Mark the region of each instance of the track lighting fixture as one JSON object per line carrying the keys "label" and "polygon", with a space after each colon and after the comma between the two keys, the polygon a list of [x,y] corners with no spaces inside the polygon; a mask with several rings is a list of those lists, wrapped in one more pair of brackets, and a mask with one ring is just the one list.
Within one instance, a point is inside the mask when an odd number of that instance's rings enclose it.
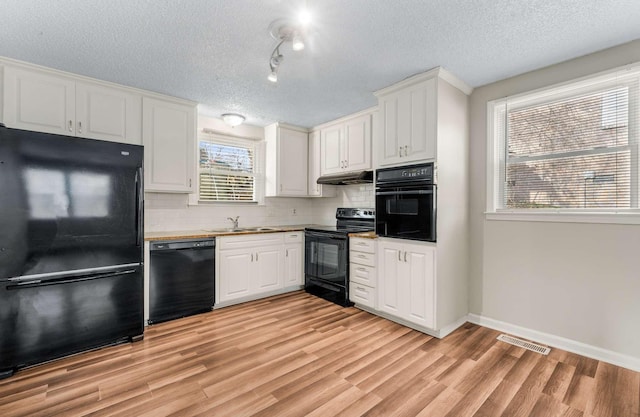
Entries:
{"label": "track lighting fixture", "polygon": [[269,64],[270,68],[270,72],[267,79],[276,84],[278,80],[278,70],[284,58],[280,51],[280,47],[286,42],[292,42],[292,51],[302,51],[305,47],[305,27],[286,19],[277,19],[269,25],[269,33],[277,42],[277,43],[271,54]]}

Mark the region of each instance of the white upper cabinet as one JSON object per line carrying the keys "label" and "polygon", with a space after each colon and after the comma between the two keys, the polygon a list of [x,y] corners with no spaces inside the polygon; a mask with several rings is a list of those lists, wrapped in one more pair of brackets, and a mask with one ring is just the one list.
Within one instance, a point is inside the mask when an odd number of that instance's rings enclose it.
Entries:
{"label": "white upper cabinet", "polygon": [[321,130],[321,151],[320,155],[321,167],[321,175],[326,175],[339,173],[345,170],[344,160],[345,160],[343,141],[343,125],[330,126]]}
{"label": "white upper cabinet", "polygon": [[436,79],[432,78],[421,83],[393,93],[379,97],[379,103],[381,138],[379,149],[380,165],[392,164],[435,159],[436,153]]}
{"label": "white upper cabinet", "polygon": [[78,80],[58,74],[18,67],[6,66],[4,71],[3,112],[3,121],[9,127],[43,132],[136,144],[141,144],[141,100],[140,96],[119,88]]}
{"label": "white upper cabinet", "polygon": [[317,179],[321,176],[320,156],[321,145],[320,130],[314,130],[309,133],[308,170],[308,196],[315,197],[333,197],[336,193],[335,186],[323,184],[317,184]]}
{"label": "white upper cabinet", "polygon": [[[451,132],[458,132],[458,127],[448,125],[448,120],[460,114],[466,113],[466,109],[450,107],[451,100],[457,100],[457,95],[461,92],[466,95],[470,94],[472,89],[444,69],[437,68],[412,77],[378,91],[374,94],[378,97],[379,123],[379,139],[375,150],[377,166],[400,165],[438,160],[438,146],[449,146],[442,141],[448,140]],[[446,82],[450,88],[441,89],[442,82]],[[467,126],[465,121],[461,128]]]}
{"label": "white upper cabinet", "polygon": [[148,97],[143,97],[143,139],[145,158],[145,191],[168,192],[192,192],[195,187],[195,142],[196,120],[196,105],[179,101],[162,100]]}
{"label": "white upper cabinet", "polygon": [[326,175],[337,174],[346,172],[371,169],[371,134],[372,116],[370,112],[362,115],[345,119],[338,123],[321,128],[321,148],[320,152],[321,158],[321,174]]}
{"label": "white upper cabinet", "polygon": [[137,144],[141,144],[142,116],[142,100],[140,95],[104,86],[82,82],[76,84],[76,134],[82,137]]}
{"label": "white upper cabinet", "polygon": [[279,196],[306,197],[308,186],[308,134],[306,129],[276,123],[265,127],[266,157],[266,196]]}

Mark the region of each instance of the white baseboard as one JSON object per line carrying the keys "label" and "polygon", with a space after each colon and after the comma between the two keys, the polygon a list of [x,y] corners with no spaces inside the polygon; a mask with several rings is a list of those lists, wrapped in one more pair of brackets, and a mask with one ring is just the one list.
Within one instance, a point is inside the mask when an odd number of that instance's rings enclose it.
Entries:
{"label": "white baseboard", "polygon": [[527,328],[475,314],[469,314],[468,317],[469,322],[530,340],[541,344],[575,353],[580,355],[626,368],[635,371],[640,372],[640,358],[619,353],[555,335]]}
{"label": "white baseboard", "polygon": [[438,338],[443,338],[445,337],[457,329],[469,320],[467,316],[463,316],[456,321],[442,328],[438,331]]}

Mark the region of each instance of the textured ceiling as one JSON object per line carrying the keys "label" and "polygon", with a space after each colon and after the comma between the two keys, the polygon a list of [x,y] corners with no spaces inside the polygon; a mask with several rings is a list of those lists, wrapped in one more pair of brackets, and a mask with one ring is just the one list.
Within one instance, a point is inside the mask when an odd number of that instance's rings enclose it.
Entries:
{"label": "textured ceiling", "polygon": [[640,0],[319,0],[306,2],[314,17],[312,34],[304,51],[294,53],[288,44],[282,48],[284,59],[276,86],[267,81],[269,57],[275,42],[267,31],[272,20],[294,16],[305,0],[0,0],[0,55],[105,80],[201,102],[201,112],[216,117],[225,112],[238,112],[246,115],[248,123],[261,126],[277,120],[308,127],[375,105],[372,92],[419,72],[438,66],[444,67],[474,87],[640,38]]}

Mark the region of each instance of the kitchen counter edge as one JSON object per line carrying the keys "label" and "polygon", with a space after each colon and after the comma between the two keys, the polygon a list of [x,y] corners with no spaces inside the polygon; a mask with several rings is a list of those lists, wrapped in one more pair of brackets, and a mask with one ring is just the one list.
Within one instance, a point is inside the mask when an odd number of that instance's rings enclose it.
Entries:
{"label": "kitchen counter edge", "polygon": [[159,232],[146,232],[144,236],[144,241],[169,240],[184,239],[205,238],[254,234],[291,232],[296,231],[303,231],[307,227],[311,227],[315,225],[307,224],[309,225],[270,226],[268,226],[270,230],[233,231],[208,231],[204,229],[200,230],[165,231]]}

